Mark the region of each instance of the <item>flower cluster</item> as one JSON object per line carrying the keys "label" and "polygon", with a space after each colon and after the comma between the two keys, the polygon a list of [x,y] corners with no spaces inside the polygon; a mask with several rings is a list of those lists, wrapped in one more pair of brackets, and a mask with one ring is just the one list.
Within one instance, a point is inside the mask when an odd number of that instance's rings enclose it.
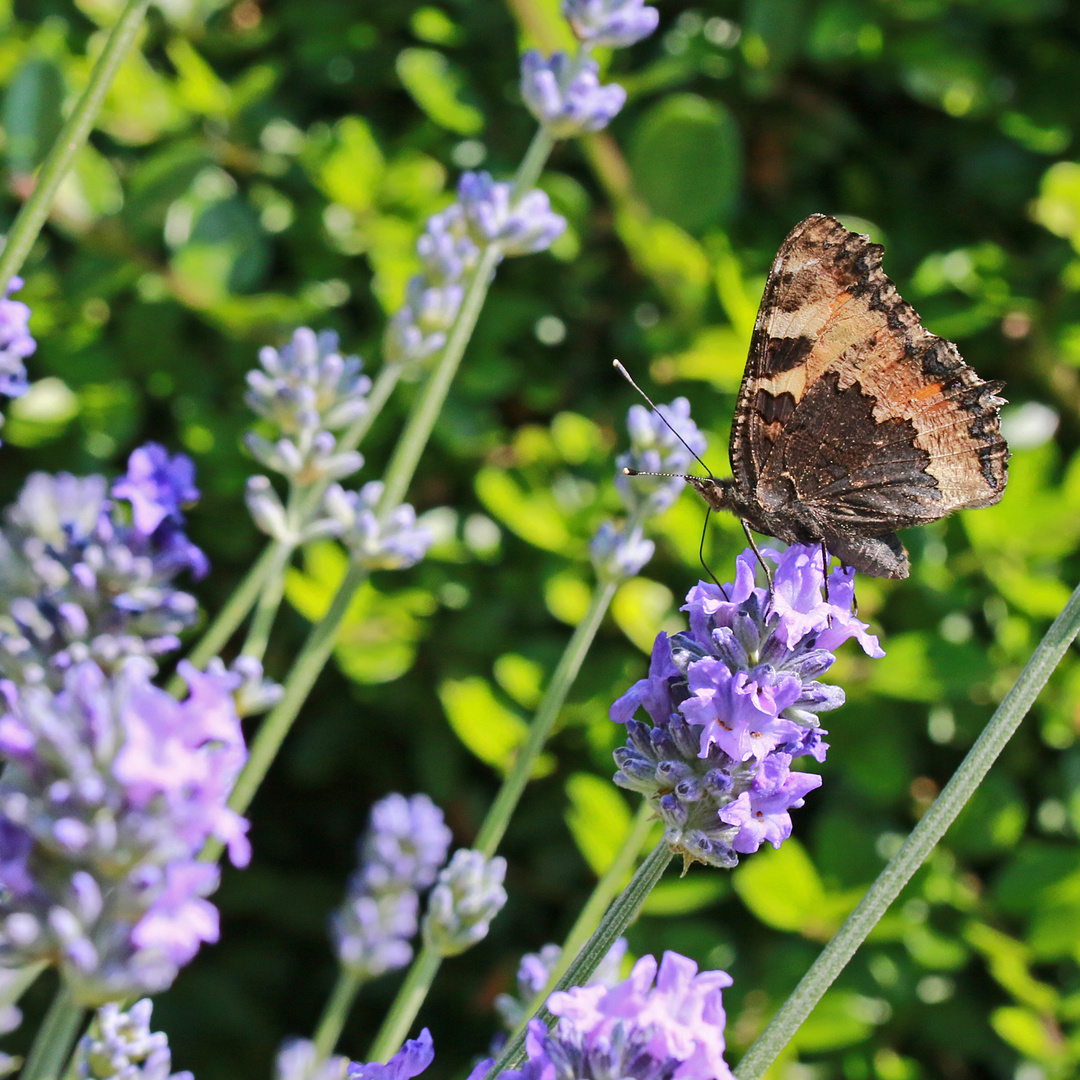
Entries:
{"label": "flower cluster", "polygon": [[[701,582],[687,595],[690,629],[671,638],[661,632],[655,643],[648,675],[612,705],[611,718],[627,726],[627,744],[615,751],[617,785],[645,794],[664,823],[667,843],[686,860],[727,867],[768,840],[776,847],[792,833],[789,811],[822,782],[818,775],[790,770],[793,759],[809,755],[822,762],[827,748],[817,716],[844,703],[843,689],[817,681],[834,662],[834,649],[854,637],[870,657],[883,656],[877,640],[853,614],[854,570],[835,568],[828,577],[828,601],[823,598],[825,578],[820,547],[795,546],[781,553],[765,548],[761,554],[775,564],[771,588],[756,587],[757,555],[749,549],[738,557],[736,581],[725,589]],[[632,718],[640,706],[650,715],[652,725]]]}
{"label": "flower cluster", "polygon": [[363,462],[357,452],[338,453],[334,433],[346,428],[366,413],[370,379],[361,373],[362,361],[356,356],[342,357],[337,336],[332,330],[317,333],[303,326],[295,331],[291,341],[279,350],[266,346],[259,351],[260,368],[248,372],[245,400],[252,411],[272,424],[281,436],[273,442],[253,432],[244,439],[249,450],[266,467],[285,476],[301,487],[320,479],[337,479],[355,472]]}
{"label": "flower cluster", "polygon": [[[556,944],[549,944],[542,947],[538,953],[526,953],[520,962],[516,978],[516,995],[501,994],[496,997],[494,1006],[506,1029],[512,1032],[527,1017],[535,999],[545,988],[562,955],[562,948]],[[626,938],[618,938],[596,968],[586,985],[600,985],[610,988],[615,986],[620,980],[622,962],[627,950]]]}
{"label": "flower cluster", "polygon": [[524,52],[521,61],[521,92],[527,108],[553,138],[570,138],[605,128],[625,104],[626,92],[619,84],[600,85],[599,65],[587,52],[594,47],[620,48],[628,46],[650,34],[658,24],[658,11],[639,0],[564,0],[562,10],[583,48],[575,56],[560,51],[547,58],[535,50]]}
{"label": "flower cluster", "polygon": [[412,956],[411,940],[418,930],[419,891],[430,887],[445,862],[451,838],[440,809],[425,795],[406,797],[395,792],[372,806],[368,827],[359,844],[359,867],[350,882],[347,899],[331,920],[331,933],[340,963],[358,977],[367,980],[407,964]]}
{"label": "flower cluster", "polygon": [[668,951],[659,965],[650,954],[639,959],[628,978],[613,987],[595,984],[551,995],[547,1007],[559,1020],[550,1033],[539,1019],[530,1022],[526,1047],[527,1058],[520,1070],[502,1071],[498,1080],[581,1080],[585,1078],[617,1077],[621,1080],[729,1080],[733,1076],[723,1060],[725,1015],[720,992],[732,983],[724,971],[699,972],[693,960]]}
{"label": "flower cluster", "polygon": [[196,600],[172,585],[184,569],[201,578],[209,569],[204,554],[185,536],[183,509],[197,499],[192,461],[183,455],[172,456],[152,442],[131,453],[127,474],[110,485],[102,475],[79,478],[66,474],[32,473],[0,528],[0,606],[8,618],[0,622],[0,672],[20,683],[47,682],[56,688],[71,665],[90,659],[109,671],[127,656],[152,657],[179,647],[178,633],[196,620]]}
{"label": "flower cluster", "polygon": [[[0,395],[12,398],[20,396],[28,389],[27,375],[23,361],[36,350],[36,343],[27,328],[31,309],[24,303],[12,299],[6,294],[0,301]],[[23,287],[22,278],[14,277],[9,282],[7,294],[17,291]],[[0,425],[4,419],[0,417]]]}
{"label": "flower cluster", "polygon": [[499,256],[517,256],[545,250],[565,231],[566,221],[551,210],[547,195],[539,190],[527,191],[515,199],[511,183],[493,181],[488,172],[464,173],[459,180],[456,202],[428,219],[426,230],[416,244],[425,271],[410,280],[405,304],[389,322],[382,345],[385,363],[411,369],[442,349],[463,302],[468,276],[476,269],[483,251],[496,244]]}
{"label": "flower cluster", "polygon": [[6,705],[0,719],[0,750],[7,762],[0,780],[0,962],[8,967],[46,961],[57,965],[80,1002],[94,1004],[165,989],[203,943],[218,939],[218,913],[206,898],[218,887],[219,867],[197,860],[201,848],[211,837],[227,845],[233,864],[245,865],[250,855],[245,823],[225,802],[247,755],[233,699],[239,676],[199,672],[185,662],[179,666],[190,692],[183,702],[151,684],[152,664],[134,656],[109,675],[89,660],[70,667],[58,692],[39,686],[1,685]]}
{"label": "flower cluster", "polygon": [[657,406],[659,413],[638,405],[631,406],[627,419],[631,447],[617,458],[616,487],[628,510],[629,520],[621,526],[606,521],[596,533],[590,545],[590,552],[597,577],[603,581],[619,581],[637,574],[653,555],[655,545],[643,535],[643,522],[669,508],[683,488],[683,480],[643,476],[627,477],[622,470],[627,467],[641,471],[683,473],[690,465],[694,456],[674,434],[668,424],[675,429],[698,457],[706,452],[706,440],[691,418],[688,400],[680,397],[669,404]]}
{"label": "flower cluster", "polygon": [[167,1036],[161,1032],[151,1033],[150,1028],[152,1005],[151,999],[141,999],[125,1011],[115,1003],[107,1003],[98,1010],[95,1021],[96,1032],[92,1031],[84,1035],[77,1044],[74,1056],[75,1075],[78,1080],[193,1080],[190,1072],[171,1073],[171,1056]]}
{"label": "flower cluster", "polygon": [[410,504],[399,504],[382,520],[379,514],[379,505],[384,489],[382,481],[370,481],[357,492],[345,491],[335,484],[328,489],[324,502],[329,521],[333,521],[337,527],[335,531],[348,549],[353,561],[370,569],[403,569],[413,566],[424,558],[434,539],[430,531],[417,522],[415,510]]}
{"label": "flower cluster", "polygon": [[492,920],[506,903],[507,894],[503,886],[507,862],[500,856],[486,857],[478,850],[458,849],[447,866],[440,872],[437,883],[430,895],[422,929],[425,942],[444,957],[458,955],[485,938]]}

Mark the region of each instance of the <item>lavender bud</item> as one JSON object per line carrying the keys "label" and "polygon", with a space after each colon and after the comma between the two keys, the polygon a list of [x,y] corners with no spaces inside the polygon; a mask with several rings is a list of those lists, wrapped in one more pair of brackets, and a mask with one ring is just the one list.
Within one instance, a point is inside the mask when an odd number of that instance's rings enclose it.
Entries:
{"label": "lavender bud", "polygon": [[624,48],[653,33],[659,23],[659,13],[656,8],[644,6],[643,0],[563,0],[562,13],[569,22],[578,40],[592,47]]}
{"label": "lavender bud", "polygon": [[267,477],[262,475],[255,475],[248,478],[245,488],[245,502],[255,524],[260,530],[274,539],[291,545],[296,540],[294,530],[290,527],[285,507]]}
{"label": "lavender bud", "polygon": [[370,569],[402,569],[410,567],[422,560],[433,540],[429,530],[417,524],[415,512],[409,504],[402,504],[394,508],[385,519],[379,517],[378,506],[385,486],[379,481],[371,481],[358,492],[344,492],[334,499],[335,514],[341,514],[339,520],[343,525],[342,539],[350,551],[354,560]]}
{"label": "lavender bud", "polygon": [[484,246],[497,242],[502,253],[509,256],[523,255],[545,250],[562,234],[566,226],[565,219],[551,210],[547,194],[538,190],[529,191],[511,205],[512,187],[509,183],[493,181],[488,172],[466,173],[461,176],[458,186],[458,198],[471,234],[477,243]]}
{"label": "lavender bud", "polygon": [[506,903],[507,895],[502,883],[506,872],[506,860],[498,856],[486,859],[480,851],[459,849],[439,876],[438,882],[431,893],[423,925],[425,943],[435,948],[442,956],[454,956],[466,950],[486,936],[491,921]]}
{"label": "lavender bud", "polygon": [[81,1080],[193,1080],[190,1072],[171,1073],[171,1054],[165,1033],[151,1033],[149,1026],[153,1003],[148,999],[141,999],[124,1012],[117,1003],[107,1003],[98,1010],[94,1028],[79,1040],[74,1055],[75,1075]]}
{"label": "lavender bud", "polygon": [[573,57],[558,51],[548,61],[536,50],[528,50],[521,57],[521,92],[527,107],[538,122],[555,138],[569,138],[603,129],[621,109],[626,99],[626,91],[619,84],[599,85],[597,61],[585,56]]}
{"label": "lavender bud", "polygon": [[604,522],[590,543],[590,554],[598,580],[603,583],[619,581],[636,576],[654,554],[655,544],[644,537],[640,525],[627,534],[624,527],[616,527],[612,522]]}

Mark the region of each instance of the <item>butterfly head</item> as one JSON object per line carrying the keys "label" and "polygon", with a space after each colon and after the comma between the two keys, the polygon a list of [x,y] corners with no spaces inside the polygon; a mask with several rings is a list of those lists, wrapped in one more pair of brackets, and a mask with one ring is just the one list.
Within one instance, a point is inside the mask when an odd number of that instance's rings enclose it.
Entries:
{"label": "butterfly head", "polygon": [[713,510],[722,511],[735,511],[736,503],[734,496],[734,481],[729,479],[719,480],[712,477],[699,477],[694,475],[653,472],[644,472],[627,467],[622,470],[626,476],[652,476],[683,479],[693,487]]}

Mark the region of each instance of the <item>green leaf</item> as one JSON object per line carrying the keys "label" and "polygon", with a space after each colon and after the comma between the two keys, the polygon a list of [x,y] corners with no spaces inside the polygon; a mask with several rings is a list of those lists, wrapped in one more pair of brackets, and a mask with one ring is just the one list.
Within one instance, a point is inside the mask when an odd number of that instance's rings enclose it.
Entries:
{"label": "green leaf", "polygon": [[528,709],[533,709],[538,705],[542,695],[544,670],[541,665],[519,654],[513,653],[504,653],[496,659],[493,666],[494,675],[501,688],[521,706]]}
{"label": "green leaf", "polygon": [[385,159],[367,123],[360,118],[351,116],[342,119],[335,125],[333,147],[316,168],[316,181],[323,192],[332,200],[359,214],[367,213],[372,207],[385,170]]}
{"label": "green leaf", "polygon": [[[524,742],[528,731],[527,723],[517,714],[504,706],[496,697],[489,683],[478,675],[459,680],[446,679],[438,685],[438,694],[451,727],[460,740],[477,758],[501,772],[506,772],[518,747]],[[542,755],[535,764],[531,775],[535,778],[549,774],[554,767],[554,759],[549,755]]]}
{"label": "green leaf", "polygon": [[695,312],[703,306],[709,291],[710,267],[704,250],[689,234],[672,222],[659,218],[643,218],[639,215],[623,212],[616,216],[617,230],[639,270],[651,278],[671,305],[688,312]]}
{"label": "green leaf", "polygon": [[476,477],[475,486],[478,497],[489,513],[522,539],[541,549],[568,555],[584,554],[584,544],[568,532],[564,516],[549,489],[526,491],[505,470],[487,467],[480,470]]}
{"label": "green leaf", "polygon": [[576,626],[587,613],[592,594],[590,588],[582,579],[569,571],[553,575],[544,582],[544,597],[545,605],[553,616],[569,626]]}
{"label": "green leaf", "polygon": [[805,850],[794,838],[788,838],[779,849],[764,848],[742,862],[732,875],[733,887],[744,903],[760,921],[775,929],[820,936],[822,925],[822,914],[827,907],[825,887]]}
{"label": "green leaf", "polygon": [[396,69],[402,84],[419,107],[439,126],[462,135],[475,135],[484,129],[484,117],[480,110],[462,99],[464,80],[459,72],[442,53],[435,50],[419,48],[406,48],[399,53],[396,62]]}
{"label": "green leaf", "polygon": [[609,780],[590,773],[576,773],[567,778],[566,791],[570,806],[566,813],[567,825],[579,850],[595,874],[599,877],[610,867],[633,825],[633,816],[619,790]]}
{"label": "green leaf", "polygon": [[890,1015],[886,1003],[847,990],[831,989],[826,992],[793,1038],[794,1046],[806,1053],[823,1053],[859,1043],[869,1035],[874,1025],[882,1023]]}
{"label": "green leaf", "polygon": [[1002,1006],[991,1012],[990,1025],[1002,1040],[1026,1057],[1038,1062],[1053,1064],[1063,1055],[1059,1034],[1051,1022],[1028,1009],[1015,1006]]}
{"label": "green leaf", "polygon": [[34,58],[23,64],[7,87],[3,102],[2,121],[5,136],[4,151],[9,167],[15,172],[30,172],[39,165],[54,142],[62,124],[61,108],[64,92],[64,81],[60,70],[50,59]]}
{"label": "green leaf", "polygon": [[742,168],[741,140],[733,118],[724,106],[693,94],[676,94],[665,98],[646,112],[638,123],[630,143],[628,156],[636,187],[655,213],[692,232],[727,220],[733,210],[740,187]]}
{"label": "green leaf", "polygon": [[611,604],[611,615],[622,632],[644,653],[650,654],[658,632],[661,628],[675,633],[681,627],[681,621],[675,617],[672,608],[674,598],[672,593],[666,586],[645,578],[637,577],[628,580],[619,585]]}
{"label": "green leaf", "polygon": [[642,908],[644,914],[656,916],[677,916],[689,914],[715,904],[730,892],[730,884],[722,874],[703,874],[662,881],[653,889]]}
{"label": "green leaf", "polygon": [[982,783],[951,827],[949,833],[949,845],[956,851],[975,858],[985,858],[997,852],[1012,849],[1023,833],[1027,819],[1027,807],[1015,783],[1008,777],[998,772],[991,772]]}

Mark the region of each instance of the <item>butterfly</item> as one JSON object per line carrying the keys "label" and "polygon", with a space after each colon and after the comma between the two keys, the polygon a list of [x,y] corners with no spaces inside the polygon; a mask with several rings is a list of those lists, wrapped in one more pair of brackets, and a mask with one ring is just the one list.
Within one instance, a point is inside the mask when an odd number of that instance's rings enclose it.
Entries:
{"label": "butterfly", "polygon": [[993,505],[1001,499],[1006,485],[1008,449],[1000,431],[1001,381],[985,382],[963,361],[955,345],[927,331],[881,268],[882,247],[825,215],[814,214],[797,225],[783,242],[768,276],[737,401],[729,448],[733,479],[686,477],[712,509],[734,512],[751,530],[790,543],[819,543],[841,562],[873,577],[905,578],[910,562],[895,530],[935,521],[956,510]]}

